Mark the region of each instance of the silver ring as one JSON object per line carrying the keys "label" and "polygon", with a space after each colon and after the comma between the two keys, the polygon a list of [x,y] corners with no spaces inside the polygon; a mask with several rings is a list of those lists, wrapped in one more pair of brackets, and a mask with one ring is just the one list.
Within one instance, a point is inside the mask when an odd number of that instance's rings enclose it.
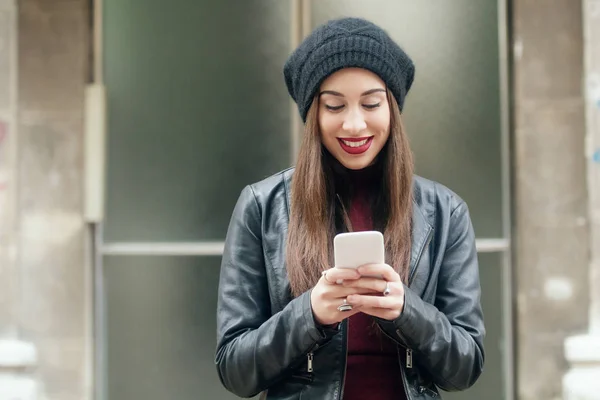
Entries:
{"label": "silver ring", "polygon": [[338,308],[337,306],[338,311],[342,312],[351,311],[353,307],[352,305],[347,303],[347,299],[344,299],[342,303]]}
{"label": "silver ring", "polygon": [[383,292],[383,296],[388,296],[391,292],[389,285],[389,282],[386,282],[386,286]]}

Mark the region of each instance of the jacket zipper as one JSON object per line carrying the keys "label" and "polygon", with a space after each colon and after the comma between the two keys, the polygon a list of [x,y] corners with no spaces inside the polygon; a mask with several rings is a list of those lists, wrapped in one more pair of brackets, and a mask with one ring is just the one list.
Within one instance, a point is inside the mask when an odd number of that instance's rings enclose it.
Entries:
{"label": "jacket zipper", "polygon": [[305,381],[312,382],[313,380],[313,364],[312,366],[314,354],[312,351],[307,354],[308,362],[306,372],[301,371],[294,373],[292,373],[292,377],[298,379],[304,380]]}
{"label": "jacket zipper", "polygon": [[[410,288],[423,254],[427,250],[433,235],[433,229],[429,229],[426,241],[417,258],[415,264],[415,268],[409,275],[408,285]],[[344,342],[345,352],[344,369],[341,388],[338,399],[342,398],[345,384],[347,361],[347,338],[348,332],[346,328],[345,331],[345,344]],[[413,368],[413,350],[404,346],[400,346],[406,348],[406,368],[410,369]],[[404,369],[401,367],[401,373],[404,384],[407,399],[412,399],[407,388],[408,383],[406,378]],[[342,201],[338,193],[336,194],[337,198],[340,203],[345,220],[349,219]],[[308,360],[308,371],[312,373],[312,353],[309,353]],[[351,231],[351,226],[347,226],[347,229]],[[398,330],[397,332],[398,336],[402,337]],[[350,221],[345,221],[347,225]]]}
{"label": "jacket zipper", "polygon": [[345,384],[346,374],[347,370],[348,348],[348,322],[347,320],[343,322],[342,328],[344,331],[344,335],[343,346],[345,351],[344,362],[344,371],[343,371],[341,387],[339,393],[338,399],[342,400]]}
{"label": "jacket zipper", "polygon": [[307,358],[308,358],[307,363],[307,371],[308,373],[312,373],[313,371],[313,362],[314,354],[312,351],[308,353]]}
{"label": "jacket zipper", "polygon": [[[412,398],[410,394],[407,377],[406,376],[406,372],[402,366],[402,363],[400,366],[401,377],[406,397],[407,400],[411,400]],[[399,351],[401,350],[398,350],[398,356],[400,360],[401,358]]]}
{"label": "jacket zipper", "polygon": [[[429,245],[432,238],[433,229],[429,229],[427,237],[426,242],[419,254],[416,260],[415,264],[415,268],[410,275],[408,285],[410,287],[415,276],[420,263],[420,258],[421,260],[423,254],[427,249]],[[406,346],[406,369],[413,369],[413,350]],[[398,336],[402,338],[406,344],[406,341],[400,334],[399,330],[397,330]]]}
{"label": "jacket zipper", "polygon": [[[423,253],[428,247],[432,237],[433,229],[431,229],[428,233],[427,239],[425,244],[418,256],[416,261],[415,268],[412,272],[409,277],[409,282],[408,286],[410,286],[418,268],[419,263]],[[413,368],[413,353],[412,349],[411,349],[406,346],[400,345],[401,347],[405,348],[406,354],[406,368],[410,369]],[[406,344],[406,340],[402,336],[399,330],[397,330],[396,333]],[[395,341],[395,338],[393,338],[384,331],[382,329],[381,331],[393,340]]]}
{"label": "jacket zipper", "polygon": [[294,375],[293,376],[312,381],[313,377],[314,369],[314,353],[318,348],[323,347],[318,344],[317,342],[314,346],[312,346],[307,354],[307,360],[306,373],[299,375],[298,374]]}
{"label": "jacket zipper", "polygon": [[307,366],[305,372],[297,371],[299,372],[292,373],[292,377],[312,382],[313,378],[313,373],[314,351],[319,347],[318,343],[311,347],[311,348],[307,354]]}
{"label": "jacket zipper", "polygon": [[[406,346],[399,343],[397,345],[405,349],[406,353],[406,368],[411,369],[409,368],[413,368],[413,353],[412,349],[411,349]],[[388,337],[395,342],[396,342],[396,338],[394,338],[383,330],[379,330]],[[404,340],[401,335],[397,332],[398,336],[399,336]]]}

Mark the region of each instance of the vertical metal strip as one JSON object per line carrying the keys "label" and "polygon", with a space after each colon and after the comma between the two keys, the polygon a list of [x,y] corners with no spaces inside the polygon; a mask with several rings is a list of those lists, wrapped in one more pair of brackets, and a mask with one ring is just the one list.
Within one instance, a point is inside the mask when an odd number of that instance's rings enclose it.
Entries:
{"label": "vertical metal strip", "polygon": [[[93,288],[93,308],[94,338],[94,354],[93,358],[94,382],[93,399],[98,400],[107,400],[106,350],[105,346],[107,339],[106,334],[105,295],[103,261],[101,250],[103,246],[103,222],[96,221],[89,224],[92,248],[91,257]],[[93,84],[103,84],[103,0],[91,0],[93,7]]]}
{"label": "vertical metal strip", "polygon": [[103,223],[92,224],[93,239],[95,239],[93,243],[93,256],[94,300],[94,325],[95,337],[94,346],[95,396],[95,400],[107,400],[107,395],[106,355],[106,321],[105,298],[104,272],[103,265],[103,256],[100,250],[102,248],[103,236]]}
{"label": "vertical metal strip", "polygon": [[95,343],[95,339],[94,288],[94,237],[93,226],[87,224],[84,234],[84,324],[84,369],[83,373],[84,387],[84,400],[91,400],[95,398]]}
{"label": "vertical metal strip", "polygon": [[92,0],[94,8],[93,10],[94,16],[93,20],[94,26],[93,34],[94,56],[94,82],[102,85],[104,76],[103,73],[103,0]]}
{"label": "vertical metal strip", "polygon": [[[17,0],[10,3],[10,9],[14,10],[10,21],[12,40],[8,43],[10,55],[10,73],[12,76],[10,79],[10,114],[8,128],[10,137],[7,139],[9,159],[8,164],[10,170],[8,178],[10,187],[6,188],[7,192],[10,216],[8,223],[10,224],[9,245],[9,257],[12,274],[14,278],[13,282],[16,288],[21,287],[21,274],[16,273],[20,264],[21,250],[19,244],[18,236],[19,228],[19,218],[18,207],[20,198],[19,187],[18,161],[19,159],[19,125],[18,116],[19,98],[18,93],[19,71],[18,43],[19,37],[19,12]],[[15,315],[17,314],[17,309],[14,309]],[[18,302],[14,306],[19,307]],[[15,327],[15,331],[18,331],[18,327]]]}
{"label": "vertical metal strip", "polygon": [[[500,115],[501,137],[501,169],[502,213],[503,235],[506,240],[511,243],[512,222],[511,217],[511,191],[510,120],[510,96],[509,57],[508,4],[507,0],[498,0],[498,23],[500,91]],[[515,395],[514,378],[514,360],[513,299],[512,246],[509,246],[511,250],[502,252],[502,282],[503,286],[502,301],[502,314],[504,347],[503,356],[504,360],[503,367],[505,394],[506,400],[513,400]]]}

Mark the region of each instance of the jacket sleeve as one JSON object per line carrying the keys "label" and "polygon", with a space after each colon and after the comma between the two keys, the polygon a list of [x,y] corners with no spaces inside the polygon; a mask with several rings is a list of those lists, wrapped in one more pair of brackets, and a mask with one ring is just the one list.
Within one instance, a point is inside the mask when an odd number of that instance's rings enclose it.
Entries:
{"label": "jacket sleeve", "polygon": [[[474,233],[466,204],[462,201],[453,211],[450,217],[449,236],[439,273],[436,297],[434,306],[426,302],[405,285],[405,303],[401,316],[389,324],[395,329],[396,338],[412,350],[416,361],[429,372],[437,386],[447,391],[463,390],[473,385],[483,371],[484,357],[483,342],[485,331],[480,300],[481,293]],[[381,326],[390,334],[390,328]]]}
{"label": "jacket sleeve", "polygon": [[260,210],[252,188],[248,186],[242,191],[233,213],[227,233],[221,267],[217,306],[217,346],[215,360],[219,377],[226,389],[241,397],[251,397],[264,390],[280,379],[298,363],[305,359],[307,354],[330,333],[319,328],[314,319],[310,302],[310,290],[292,300],[283,310],[272,315],[270,307],[270,298],[262,244]]}

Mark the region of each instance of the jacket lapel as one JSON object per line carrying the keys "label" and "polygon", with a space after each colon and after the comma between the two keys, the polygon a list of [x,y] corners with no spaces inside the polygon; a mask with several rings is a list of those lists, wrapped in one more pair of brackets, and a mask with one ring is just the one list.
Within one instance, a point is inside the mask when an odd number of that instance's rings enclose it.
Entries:
{"label": "jacket lapel", "polygon": [[424,250],[430,239],[433,233],[433,229],[424,216],[422,211],[417,203],[413,200],[411,246],[409,279],[408,283],[412,282],[412,278],[415,273]]}

